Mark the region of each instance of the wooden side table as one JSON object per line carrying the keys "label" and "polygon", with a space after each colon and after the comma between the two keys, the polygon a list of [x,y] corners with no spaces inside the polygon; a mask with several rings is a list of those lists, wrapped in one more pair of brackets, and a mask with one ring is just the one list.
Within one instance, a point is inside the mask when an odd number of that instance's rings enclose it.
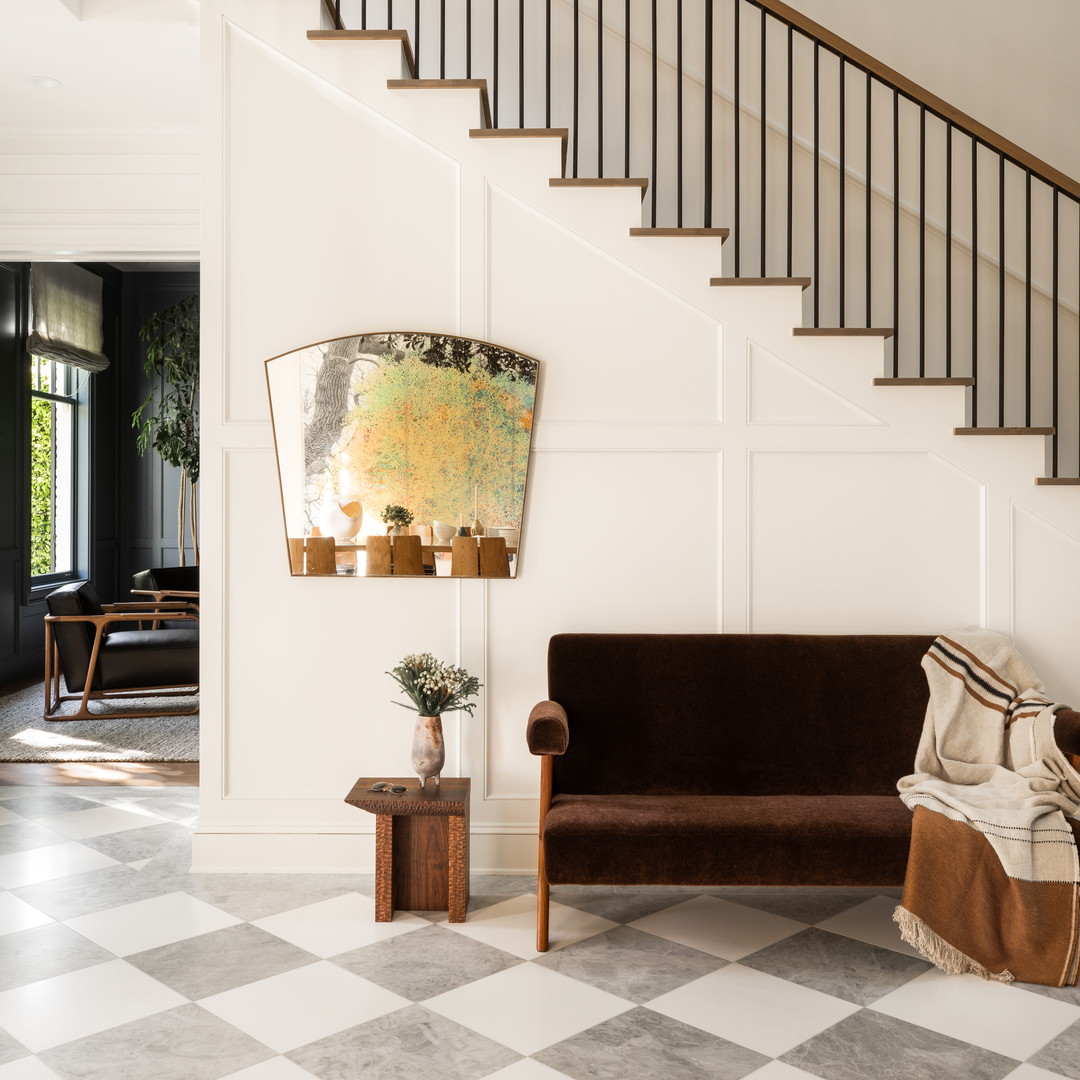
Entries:
{"label": "wooden side table", "polygon": [[[360,777],[343,801],[376,815],[375,918],[378,922],[391,921],[395,910],[448,910],[450,922],[465,922],[469,893],[469,778],[442,778],[440,787],[429,780],[422,789],[416,776],[406,778]],[[406,785],[406,793],[399,795],[368,790],[379,780]]]}

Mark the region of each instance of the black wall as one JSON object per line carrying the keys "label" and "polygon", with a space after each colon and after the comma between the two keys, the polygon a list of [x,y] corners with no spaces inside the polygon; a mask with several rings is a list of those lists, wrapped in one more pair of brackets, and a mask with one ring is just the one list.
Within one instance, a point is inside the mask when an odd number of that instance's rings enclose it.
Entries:
{"label": "black wall", "polygon": [[[90,435],[90,578],[104,601],[127,600],[132,573],[149,566],[176,564],[176,506],[179,487],[177,471],[164,466],[154,452],[140,458],[130,415],[145,396],[150,384],[142,369],[145,350],[137,333],[148,317],[198,290],[198,273],[127,273],[105,264],[82,264],[103,278],[104,350],[112,363],[106,372],[90,377],[91,430]],[[0,685],[43,673],[45,602],[29,590],[28,405],[29,362],[23,345],[28,331],[28,265],[0,263]]]}

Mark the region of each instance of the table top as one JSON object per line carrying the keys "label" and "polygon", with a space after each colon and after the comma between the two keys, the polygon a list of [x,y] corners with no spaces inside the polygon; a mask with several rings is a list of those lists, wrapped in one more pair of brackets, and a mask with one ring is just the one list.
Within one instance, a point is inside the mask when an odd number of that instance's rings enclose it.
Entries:
{"label": "table top", "polygon": [[[359,777],[344,800],[348,804],[376,814],[391,814],[461,815],[465,813],[468,805],[471,778],[441,778],[441,785],[436,787],[433,780],[428,780],[424,788],[420,788],[418,778],[414,775],[409,777]],[[399,795],[383,791],[372,792],[370,786],[381,781],[407,786],[407,790]]]}

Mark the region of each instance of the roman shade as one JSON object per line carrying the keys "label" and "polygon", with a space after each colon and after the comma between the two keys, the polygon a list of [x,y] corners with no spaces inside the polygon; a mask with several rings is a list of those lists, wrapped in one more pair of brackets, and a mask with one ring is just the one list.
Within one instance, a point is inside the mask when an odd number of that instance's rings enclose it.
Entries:
{"label": "roman shade", "polygon": [[31,271],[32,331],[27,340],[27,351],[32,355],[66,364],[94,373],[99,373],[107,369],[110,360],[102,353],[102,280],[96,275],[72,263],[32,263]]}

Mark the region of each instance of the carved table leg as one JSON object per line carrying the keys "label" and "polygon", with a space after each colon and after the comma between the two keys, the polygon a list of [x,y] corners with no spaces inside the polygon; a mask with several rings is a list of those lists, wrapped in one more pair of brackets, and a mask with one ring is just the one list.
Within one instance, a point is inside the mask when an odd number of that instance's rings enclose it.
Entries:
{"label": "carved table leg", "polygon": [[388,814],[376,814],[375,853],[375,921],[380,922],[393,921],[393,816]]}
{"label": "carved table leg", "polygon": [[461,816],[450,816],[448,823],[449,827],[448,848],[449,900],[448,906],[449,922],[465,922],[469,892],[466,818]]}

